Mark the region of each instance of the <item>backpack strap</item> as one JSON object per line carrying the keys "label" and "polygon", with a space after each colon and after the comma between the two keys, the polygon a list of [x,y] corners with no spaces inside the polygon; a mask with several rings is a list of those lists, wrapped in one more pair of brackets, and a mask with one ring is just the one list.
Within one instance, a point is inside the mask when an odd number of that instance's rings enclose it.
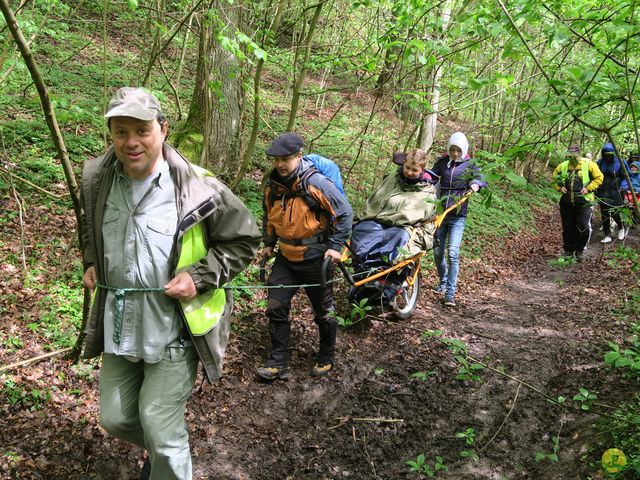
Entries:
{"label": "backpack strap", "polygon": [[320,173],[318,169],[314,165],[305,171],[300,178],[300,180],[296,188],[296,196],[300,196],[314,213],[320,212],[324,210],[320,205],[316,199],[310,194],[308,190],[308,186],[309,178],[316,173]]}
{"label": "backpack strap", "polygon": [[301,197],[304,201],[314,213],[322,213],[330,217],[330,212],[327,212],[312,195],[308,191],[309,178],[313,175],[320,172],[315,166],[311,166],[301,175],[297,186],[295,192],[287,192],[283,194],[278,194],[273,186],[273,183],[269,180],[270,191],[269,192],[269,200],[272,205],[277,201],[285,202],[290,199],[296,197]]}

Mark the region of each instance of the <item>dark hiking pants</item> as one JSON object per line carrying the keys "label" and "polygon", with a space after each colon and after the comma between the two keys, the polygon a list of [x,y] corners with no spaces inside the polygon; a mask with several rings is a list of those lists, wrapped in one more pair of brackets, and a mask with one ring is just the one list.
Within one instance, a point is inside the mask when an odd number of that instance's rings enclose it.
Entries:
{"label": "dark hiking pants", "polygon": [[560,210],[563,232],[563,244],[565,253],[580,253],[584,251],[589,241],[591,234],[591,224],[592,208],[590,204],[576,205],[565,204],[561,203]]}
{"label": "dark hiking pants", "polygon": [[[266,314],[269,320],[269,330],[272,346],[272,351],[267,366],[288,366],[289,358],[289,340],[291,329],[289,315],[292,298],[300,287],[295,286],[288,288],[269,289],[268,298],[268,304]],[[318,326],[320,342],[317,361],[323,363],[332,362],[335,354],[335,343],[337,327],[337,323],[332,313],[333,309],[333,289],[331,283],[325,289],[319,286],[313,287],[304,287],[305,292],[309,299],[312,306],[315,322]],[[275,260],[267,283],[269,286],[284,285],[319,284],[321,280],[321,270],[324,259],[299,262],[291,262],[279,254]],[[327,274],[327,281],[333,277],[333,264]]]}
{"label": "dark hiking pants", "polygon": [[600,204],[603,227],[604,235],[607,236],[611,236],[611,221],[612,219],[617,223],[619,228],[622,228],[622,222],[621,217],[619,211],[620,206],[612,205],[602,203]]}

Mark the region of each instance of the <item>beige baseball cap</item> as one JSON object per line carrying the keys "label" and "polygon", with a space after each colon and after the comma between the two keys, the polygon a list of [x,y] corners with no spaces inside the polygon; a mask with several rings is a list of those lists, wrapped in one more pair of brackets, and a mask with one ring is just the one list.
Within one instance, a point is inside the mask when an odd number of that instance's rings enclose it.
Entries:
{"label": "beige baseball cap", "polygon": [[108,105],[106,114],[103,117],[108,118],[121,116],[126,117],[131,117],[146,121],[153,120],[158,114],[162,114],[160,103],[156,97],[143,88],[129,87],[121,87],[111,99]]}

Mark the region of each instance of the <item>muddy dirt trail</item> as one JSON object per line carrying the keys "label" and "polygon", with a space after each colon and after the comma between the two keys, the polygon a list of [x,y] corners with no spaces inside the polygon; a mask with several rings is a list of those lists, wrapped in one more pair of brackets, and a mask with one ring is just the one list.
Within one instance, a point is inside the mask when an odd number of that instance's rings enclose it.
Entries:
{"label": "muddy dirt trail", "polygon": [[[256,380],[254,370],[269,352],[265,318],[261,315],[238,319],[225,368],[226,375],[218,385],[199,385],[192,397],[188,413],[196,479],[249,480],[427,478],[411,472],[406,462],[423,454],[433,469],[438,455],[448,469],[437,471],[436,478],[461,479],[584,479],[599,474],[588,463],[602,453],[588,450],[593,441],[594,414],[552,405],[547,398],[573,397],[581,386],[597,394],[599,403],[614,405],[630,397],[635,386],[603,366],[607,340],[621,341],[629,328],[614,313],[616,301],[613,291],[621,273],[605,263],[599,238],[593,238],[585,262],[561,268],[548,264],[561,247],[541,237],[518,236],[507,240],[488,256],[494,260],[463,261],[458,307],[444,308],[441,297],[429,289],[436,276],[427,273],[418,309],[411,319],[393,322],[371,317],[357,327],[339,330],[336,372],[326,378],[314,379],[307,374],[317,343],[317,330],[309,317],[307,303],[300,294],[293,310],[292,375],[289,380],[265,384]],[[4,421],[0,443],[11,445],[32,461],[33,470],[15,478],[135,479],[142,460],[141,451],[104,435],[97,425],[96,382],[80,407],[85,412],[79,416],[54,404],[32,422],[48,433],[46,445],[38,440],[38,433],[25,431],[24,413],[14,413],[16,422]],[[460,340],[459,347],[486,366],[470,372],[480,379],[458,380],[463,355],[449,339]],[[555,436],[559,436],[559,462],[535,461],[536,452],[552,453]],[[540,218],[541,226],[550,224],[558,228],[554,218]],[[478,459],[462,458],[460,452],[473,450]],[[470,444],[457,433],[467,432]],[[50,364],[51,372],[63,367]],[[635,232],[627,241],[636,241]]]}
{"label": "muddy dirt trail", "polygon": [[[593,239],[585,263],[559,269],[547,263],[560,248],[541,239],[514,239],[506,243],[504,251],[516,252],[493,265],[483,261],[464,264],[459,307],[450,310],[441,304],[442,298],[425,287],[418,310],[409,320],[390,322],[374,319],[358,329],[340,331],[338,347],[339,367],[333,376],[316,380],[306,375],[315,347],[315,329],[308,319],[296,321],[291,380],[264,384],[254,381],[254,368],[267,353],[266,323],[263,318],[243,319],[235,347],[242,353],[229,364],[230,373],[216,394],[224,408],[208,428],[200,423],[194,437],[209,439],[196,445],[199,454],[194,473],[202,478],[243,479],[372,479],[417,478],[405,463],[424,453],[432,468],[438,455],[449,468],[439,478],[482,479],[522,478],[585,479],[591,473],[585,460],[591,435],[590,425],[595,417],[551,405],[544,396],[572,398],[581,386],[597,394],[602,403],[616,404],[633,386],[608,381],[609,371],[602,366],[607,339],[621,339],[626,327],[611,316],[613,297],[602,292],[601,285],[615,286],[618,274],[603,263],[598,237]],[[445,339],[458,339],[468,347],[468,354],[491,367],[476,371],[481,381],[455,379],[461,366]],[[559,463],[535,461],[536,452],[553,453],[552,437],[560,435]],[[211,406],[200,394],[192,414],[195,419]],[[472,447],[455,435],[471,428],[475,434]],[[460,452],[474,449],[479,460],[461,460]],[[423,286],[435,283],[435,277],[426,277]],[[423,337],[422,333],[438,331],[443,334]],[[304,301],[297,310],[305,311]]]}

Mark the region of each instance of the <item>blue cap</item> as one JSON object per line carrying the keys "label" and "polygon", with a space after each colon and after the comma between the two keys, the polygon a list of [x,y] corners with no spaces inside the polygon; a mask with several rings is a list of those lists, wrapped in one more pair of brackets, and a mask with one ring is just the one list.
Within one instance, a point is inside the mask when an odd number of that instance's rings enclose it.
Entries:
{"label": "blue cap", "polygon": [[304,145],[304,143],[301,137],[295,133],[287,132],[277,137],[272,143],[270,147],[266,151],[267,156],[281,157],[287,157],[299,153]]}

